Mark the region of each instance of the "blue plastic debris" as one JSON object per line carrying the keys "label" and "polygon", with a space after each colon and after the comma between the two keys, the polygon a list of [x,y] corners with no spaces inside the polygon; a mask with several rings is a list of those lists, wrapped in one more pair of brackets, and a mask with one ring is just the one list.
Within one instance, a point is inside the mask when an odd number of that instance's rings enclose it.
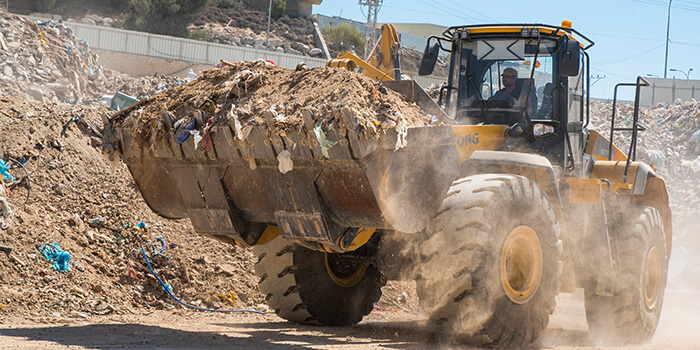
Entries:
{"label": "blue plastic debris", "polygon": [[57,243],[51,244],[46,243],[40,248],[38,248],[39,252],[48,260],[53,261],[52,265],[56,271],[70,271],[70,267],[68,263],[71,257],[69,253],[64,251],[59,247]]}
{"label": "blue plastic debris", "polygon": [[190,131],[194,129],[195,124],[195,120],[194,119],[189,123],[185,124],[178,127],[180,125],[176,125],[176,131],[175,129],[174,136],[175,140],[178,144],[182,144],[183,143],[188,139],[190,135]]}
{"label": "blue plastic debris", "polygon": [[10,166],[11,165],[7,162],[1,159],[0,160],[0,174],[3,175],[4,179],[10,180],[14,180],[16,179],[7,172]]}

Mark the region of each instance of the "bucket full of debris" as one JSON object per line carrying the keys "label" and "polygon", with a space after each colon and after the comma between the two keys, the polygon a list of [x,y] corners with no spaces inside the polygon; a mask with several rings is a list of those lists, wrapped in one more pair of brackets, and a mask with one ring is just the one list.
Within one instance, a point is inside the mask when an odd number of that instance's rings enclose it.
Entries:
{"label": "bucket full of debris", "polygon": [[446,116],[413,81],[407,82],[389,88],[359,74],[336,68],[310,68],[301,64],[295,71],[254,60],[207,71],[196,80],[136,103],[105,121],[104,151],[114,161],[118,155],[127,164],[144,199],[155,212],[169,218],[190,218],[196,232],[243,245],[256,245],[268,226],[277,226],[283,236],[337,247],[339,239],[350,228],[384,228],[413,233],[423,229],[439,207],[458,171],[459,159],[452,128],[436,120],[447,120]]}

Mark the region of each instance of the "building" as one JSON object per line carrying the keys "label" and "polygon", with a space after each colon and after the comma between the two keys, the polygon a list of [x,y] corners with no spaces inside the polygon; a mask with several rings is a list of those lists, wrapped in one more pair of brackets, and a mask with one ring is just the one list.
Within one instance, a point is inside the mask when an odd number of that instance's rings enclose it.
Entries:
{"label": "building", "polygon": [[[312,6],[321,4],[323,0],[285,0],[286,4],[286,9],[285,14],[292,16],[301,17],[310,16],[312,13]],[[256,10],[263,11],[267,12],[270,6],[271,1],[275,0],[244,0],[249,8]]]}

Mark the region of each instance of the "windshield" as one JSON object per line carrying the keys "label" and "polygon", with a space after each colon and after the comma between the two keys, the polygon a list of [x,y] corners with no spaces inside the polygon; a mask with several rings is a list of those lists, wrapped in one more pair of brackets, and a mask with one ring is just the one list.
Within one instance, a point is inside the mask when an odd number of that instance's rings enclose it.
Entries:
{"label": "windshield", "polygon": [[[554,60],[556,41],[544,39],[538,44],[537,38],[528,39],[485,39],[464,42],[462,46],[459,79],[459,95],[457,102],[459,116],[472,118],[485,123],[510,124],[524,120],[524,112],[531,119],[551,119],[551,92],[553,85]],[[492,120],[499,112],[502,116]],[[520,115],[513,114],[518,110]]]}

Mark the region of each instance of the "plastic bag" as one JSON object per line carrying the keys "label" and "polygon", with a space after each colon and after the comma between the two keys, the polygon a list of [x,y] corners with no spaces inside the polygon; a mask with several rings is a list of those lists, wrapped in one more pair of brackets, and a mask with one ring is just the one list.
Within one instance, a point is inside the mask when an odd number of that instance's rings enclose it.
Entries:
{"label": "plastic bag", "polygon": [[16,178],[15,178],[8,173],[8,168],[9,170],[10,165],[9,163],[1,159],[0,160],[0,174],[5,178],[3,179],[12,180],[16,180]]}
{"label": "plastic bag", "polygon": [[288,150],[284,150],[279,154],[277,158],[279,162],[278,168],[281,173],[285,174],[293,169],[293,162],[291,158],[291,154]]}
{"label": "plastic bag", "polygon": [[326,158],[330,158],[328,152],[331,147],[338,143],[337,141],[329,141],[326,137],[326,135],[321,128],[323,120],[318,120],[314,127],[314,132],[319,143],[321,148],[322,153]]}

